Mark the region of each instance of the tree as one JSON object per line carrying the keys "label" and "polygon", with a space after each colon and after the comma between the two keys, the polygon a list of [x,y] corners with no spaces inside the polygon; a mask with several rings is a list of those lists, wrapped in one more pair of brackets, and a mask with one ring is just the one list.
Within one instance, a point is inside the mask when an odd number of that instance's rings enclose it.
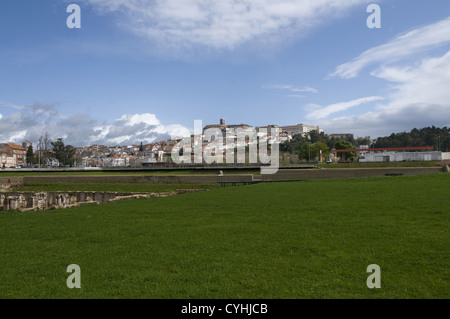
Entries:
{"label": "tree", "polygon": [[320,150],[319,145],[320,142],[312,144],[307,142],[302,145],[300,153],[301,158],[306,159],[304,160],[312,161],[317,160],[320,154]]}
{"label": "tree", "polygon": [[375,148],[404,147],[411,147],[434,146],[436,150],[438,149],[445,152],[450,150],[450,137],[449,135],[450,131],[447,127],[439,128],[433,126],[420,129],[414,128],[409,132],[393,133],[389,136],[377,138],[374,144]]}
{"label": "tree", "polygon": [[53,147],[53,154],[55,158],[59,161],[60,166],[67,166],[65,165],[73,166],[74,162],[74,156],[76,152],[75,148],[71,145],[65,145],[63,141],[63,138],[58,138],[56,142],[51,142],[51,143]]}
{"label": "tree", "polygon": [[315,143],[317,150],[320,156],[320,151],[322,151],[322,156],[324,157],[328,157],[329,155],[329,148],[326,144],[321,142],[316,142],[318,143]]}
{"label": "tree", "polygon": [[326,144],[321,142],[317,142],[312,144],[307,142],[303,144],[300,151],[300,155],[302,159],[310,161],[313,161],[318,159],[320,155],[320,151],[322,151],[322,155],[326,157],[327,157],[329,153],[329,149],[327,145]]}
{"label": "tree", "polygon": [[304,138],[301,134],[296,134],[298,135],[294,135],[291,141],[280,144],[280,148],[281,152],[286,152],[292,154],[300,154],[300,151],[303,144],[309,142],[308,139]]}
{"label": "tree", "polygon": [[313,130],[308,133],[310,142],[314,144],[315,143],[321,140],[321,135],[318,130]]}
{"label": "tree", "polygon": [[41,135],[39,139],[38,146],[38,162],[40,167],[41,165],[42,164],[46,165],[47,159],[51,158],[51,154],[50,147],[52,142],[49,136],[48,132],[46,132],[44,136]]}
{"label": "tree", "polygon": [[371,144],[370,137],[358,137],[356,140],[356,144],[357,146],[362,145],[369,145]]}
{"label": "tree", "polygon": [[26,153],[26,160],[28,165],[31,165],[36,163],[36,160],[33,152],[33,148],[30,144],[30,146],[28,146]]}
{"label": "tree", "polygon": [[[348,141],[344,140],[339,140],[335,145],[335,149],[338,150],[342,150],[353,149],[355,148],[353,144]],[[352,161],[356,158],[357,155],[356,152],[340,152],[339,151],[338,156],[340,155],[342,159],[344,159]]]}

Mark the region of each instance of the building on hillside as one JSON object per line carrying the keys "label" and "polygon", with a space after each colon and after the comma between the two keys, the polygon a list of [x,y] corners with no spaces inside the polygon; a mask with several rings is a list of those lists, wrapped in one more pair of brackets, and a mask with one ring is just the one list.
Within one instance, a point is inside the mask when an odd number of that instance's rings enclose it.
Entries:
{"label": "building on hillside", "polygon": [[239,124],[227,125],[225,121],[225,119],[220,119],[220,124],[206,125],[203,129],[203,135],[209,129],[218,129],[222,132],[223,136],[231,136],[236,135],[239,130],[244,131],[249,131],[253,129],[253,127],[247,124]]}
{"label": "building on hillside", "polygon": [[12,157],[12,164],[11,166],[11,162],[6,166],[6,162],[4,167],[24,167],[26,166],[26,149],[19,145],[12,143],[3,143],[5,144],[0,144],[0,154],[7,154],[7,157]]}
{"label": "building on hillside", "polygon": [[266,132],[267,132],[267,136],[271,136],[272,130],[278,132],[279,135],[282,131],[282,129],[277,125],[266,125],[268,126],[264,126],[256,127],[256,130],[259,134],[261,131]]}
{"label": "building on hillside", "polygon": [[292,135],[296,135],[300,134],[303,136],[312,131],[319,131],[317,132],[321,133],[325,132],[318,126],[309,125],[301,124],[295,124],[297,125],[292,125],[282,126],[280,127],[282,131],[287,131],[292,133]]}

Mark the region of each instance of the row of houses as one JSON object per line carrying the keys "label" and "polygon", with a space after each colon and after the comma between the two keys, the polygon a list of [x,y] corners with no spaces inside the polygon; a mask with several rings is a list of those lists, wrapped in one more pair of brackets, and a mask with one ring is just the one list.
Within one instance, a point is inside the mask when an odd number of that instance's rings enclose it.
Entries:
{"label": "row of houses", "polygon": [[26,149],[18,144],[12,143],[2,143],[0,146],[0,153],[1,167],[3,168],[26,167]]}
{"label": "row of houses", "polygon": [[164,154],[170,153],[173,147],[179,141],[176,139],[170,139],[165,141],[161,141],[149,144],[142,145],[115,146],[95,145],[76,148],[76,155],[80,160],[77,166],[86,167],[137,167],[149,165],[156,163],[160,163],[165,161]]}

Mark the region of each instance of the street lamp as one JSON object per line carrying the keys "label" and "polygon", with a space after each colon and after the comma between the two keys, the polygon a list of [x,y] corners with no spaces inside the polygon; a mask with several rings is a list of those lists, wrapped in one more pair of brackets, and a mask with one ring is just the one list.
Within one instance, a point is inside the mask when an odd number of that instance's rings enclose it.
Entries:
{"label": "street lamp", "polygon": [[311,143],[308,142],[309,147],[309,151],[308,164],[310,163],[311,159]]}

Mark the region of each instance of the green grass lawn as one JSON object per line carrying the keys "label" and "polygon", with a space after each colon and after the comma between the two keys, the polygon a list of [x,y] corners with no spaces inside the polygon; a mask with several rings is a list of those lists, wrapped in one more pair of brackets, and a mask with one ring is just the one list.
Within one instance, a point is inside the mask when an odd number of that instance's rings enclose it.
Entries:
{"label": "green grass lawn", "polygon": [[[123,201],[102,205],[32,213],[0,212],[1,246],[0,298],[282,298],[450,298],[450,240],[449,197],[450,173],[423,176],[392,177],[340,180],[316,180],[287,183],[272,183],[212,189],[202,193],[192,193],[171,197]],[[81,268],[81,289],[68,289],[66,267],[77,263]],[[366,267],[377,263],[381,268],[381,289],[368,289]]]}
{"label": "green grass lawn", "polygon": [[[28,176],[83,176],[136,175],[216,175],[220,169],[214,169],[204,170],[200,169],[172,170],[149,170],[135,171],[131,170],[127,171],[120,171],[108,170],[104,171],[100,170],[86,171],[74,171],[58,169],[51,171],[42,172],[16,171],[12,172],[7,170],[0,170],[0,178],[10,178]],[[423,162],[393,162],[361,163],[357,162],[353,163],[309,164],[292,164],[285,166],[286,168],[293,167],[309,166],[313,165],[318,167],[327,168],[373,168],[396,167],[435,167],[438,162],[430,161],[425,161]],[[240,169],[233,169],[224,171],[225,174],[247,174],[260,175],[260,169],[253,169],[244,168]]]}

